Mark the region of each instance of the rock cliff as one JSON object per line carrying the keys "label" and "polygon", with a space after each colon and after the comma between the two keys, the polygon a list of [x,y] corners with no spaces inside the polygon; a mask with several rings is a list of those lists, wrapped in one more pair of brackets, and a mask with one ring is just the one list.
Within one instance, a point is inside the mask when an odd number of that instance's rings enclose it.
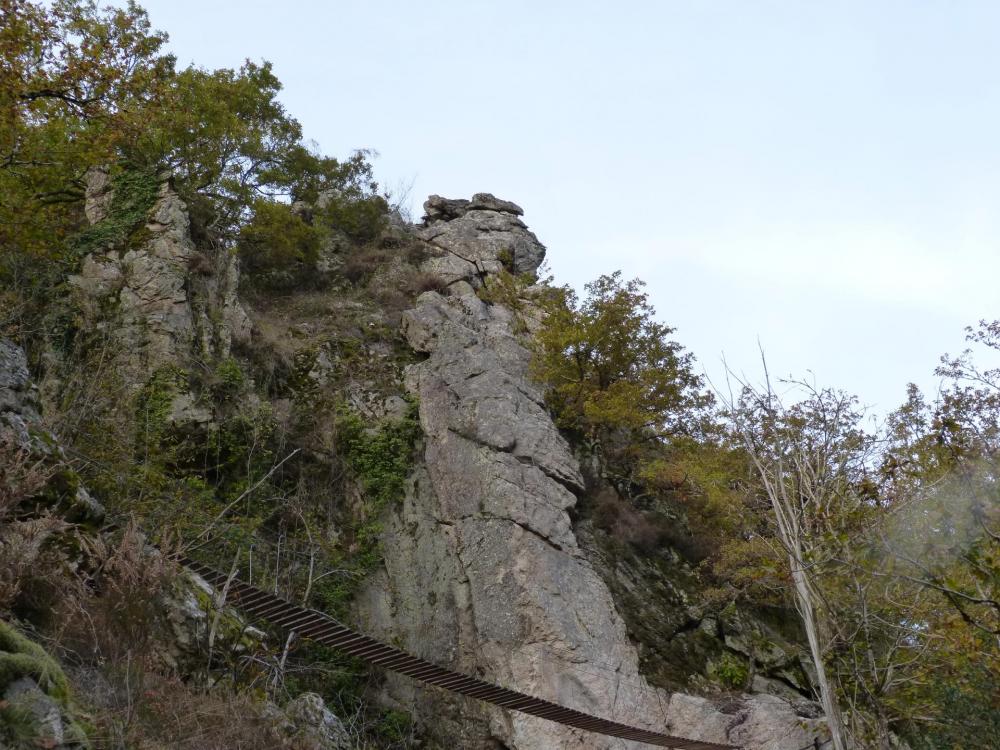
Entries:
{"label": "rock cliff", "polygon": [[[411,484],[402,510],[387,526],[385,570],[369,590],[363,611],[371,625],[386,637],[401,637],[407,649],[473,674],[488,675],[507,686],[587,712],[681,735],[769,750],[795,750],[810,742],[821,726],[813,718],[799,717],[789,704],[773,697],[738,697],[721,706],[693,696],[666,693],[649,686],[639,671],[636,651],[609,590],[578,545],[569,514],[585,485],[577,461],[544,408],[543,395],[527,375],[530,355],[518,330],[519,316],[533,317],[530,289],[514,308],[486,302],[474,292],[507,266],[519,273],[534,273],[545,252],[520,219],[517,205],[479,194],[469,202],[431,198],[425,205],[427,216],[417,235],[439,251],[423,267],[447,281],[446,293],[426,292],[403,314],[403,330],[410,347],[428,357],[406,370],[406,388],[418,401],[425,438],[424,461]],[[521,748],[619,747],[625,744],[528,717],[469,706],[447,708],[427,708],[447,717],[469,746]],[[444,696],[416,696],[412,687],[399,682],[392,688],[400,701],[454,703]]]}
{"label": "rock cliff", "polygon": [[[93,460],[89,466],[119,513],[138,507],[154,482],[156,511],[177,502],[176,510],[156,515],[189,522],[199,508],[214,524],[268,480],[267,496],[244,503],[245,526],[281,539],[273,559],[263,541],[255,542],[252,573],[275,568],[274,590],[306,577],[309,602],[355,619],[357,626],[432,661],[586,712],[650,729],[757,750],[800,750],[825,732],[791,647],[768,657],[781,680],[761,676],[753,684],[758,694],[670,692],[649,683],[639,649],[666,664],[688,648],[689,633],[762,664],[731,617],[702,613],[694,621],[687,605],[656,578],[663,571],[641,559],[609,562],[576,507],[594,487],[545,408],[544,394],[529,376],[530,336],[544,322],[535,275],[546,254],[515,204],[484,193],[465,200],[430,197],[422,225],[391,222],[377,241],[354,247],[343,237],[329,243],[316,265],[316,287],[281,295],[243,294],[237,257],[194,236],[187,207],[165,178],[146,186],[147,203],[121,197],[126,187],[98,170],[89,175],[86,214],[96,234],[69,286],[81,344],[50,357],[42,394],[54,409],[67,402],[88,415],[103,409],[96,440],[115,444],[108,460],[122,460],[112,472]],[[432,743],[471,748],[626,748],[634,745],[494,708],[389,675],[365,697],[411,714],[415,733]],[[40,409],[22,355],[0,344],[0,419],[26,441]],[[183,673],[185,650],[198,652],[210,627],[206,596],[196,583],[161,605],[174,632],[166,663]],[[303,723],[329,735],[320,747],[347,747],[350,741],[318,697],[306,692],[282,714],[287,736]],[[319,549],[330,550],[331,569],[316,578],[313,568]],[[422,434],[411,453],[410,404],[415,402]],[[269,667],[268,680],[283,680],[287,651]],[[705,664],[685,656],[680,682]],[[140,475],[140,488],[130,494],[121,473]],[[293,531],[311,545],[296,560]],[[93,397],[112,378],[117,388],[103,401]],[[78,482],[81,506],[99,508]],[[116,233],[126,206],[131,213],[126,234]],[[640,616],[628,601],[649,600]]]}

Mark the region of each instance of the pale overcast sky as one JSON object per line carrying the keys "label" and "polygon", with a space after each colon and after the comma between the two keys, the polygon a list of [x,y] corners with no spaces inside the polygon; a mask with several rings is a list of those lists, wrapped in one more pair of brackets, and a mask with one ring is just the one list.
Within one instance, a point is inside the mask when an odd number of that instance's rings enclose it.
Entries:
{"label": "pale overcast sky", "polygon": [[1000,2],[770,2],[764,1],[474,2],[360,0],[319,2],[145,0],[154,26],[168,32],[178,61],[207,67],[238,66],[244,58],[271,60],[285,88],[281,99],[324,153],[342,156],[357,148],[375,148],[379,179],[389,188],[411,184],[416,217],[428,193],[462,198],[484,190],[523,205],[526,221],[547,246],[555,280],[576,285],[615,269],[645,279],[660,316],[716,379],[722,353],[734,368],[757,374],[759,338],[775,373],[814,371],[820,384],[844,387],[883,413],[902,401],[909,380],[934,391],[932,372],[941,353],[963,349],[963,326],[999,317],[1000,241]]}

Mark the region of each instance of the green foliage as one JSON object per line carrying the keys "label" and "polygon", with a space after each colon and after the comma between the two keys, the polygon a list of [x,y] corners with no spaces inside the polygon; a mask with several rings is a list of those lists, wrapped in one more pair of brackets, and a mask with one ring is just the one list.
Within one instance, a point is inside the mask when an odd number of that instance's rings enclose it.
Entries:
{"label": "green foliage", "polygon": [[[71,718],[73,707],[69,682],[60,665],[39,645],[26,637],[9,624],[0,619],[0,695],[12,682],[24,677],[30,677],[65,713],[65,741],[79,747],[89,747],[82,725]],[[10,742],[15,747],[50,747],[51,737],[45,736],[41,721],[33,713],[30,707],[19,705],[16,699],[11,702],[0,700],[0,742]]]}
{"label": "green foliage", "polygon": [[20,748],[39,747],[38,742],[43,739],[39,736],[39,726],[30,708],[5,701],[0,701],[0,742],[5,743],[3,747]]}
{"label": "green foliage", "polygon": [[72,0],[45,3],[17,0],[4,6],[0,26],[0,117],[4,123],[0,138],[0,245],[26,252],[48,254],[74,228],[79,216],[72,208],[82,197],[80,178],[89,166],[113,163],[147,128],[173,74],[173,58],[160,52],[166,36],[152,31],[145,12],[133,3],[123,8],[98,8],[95,2]]}
{"label": "green foliage", "polygon": [[749,675],[749,670],[746,660],[726,650],[720,657],[709,666],[709,674],[717,680],[723,687],[734,690],[745,689]]}
{"label": "green foliage", "polygon": [[405,482],[412,466],[414,445],[421,433],[416,404],[411,402],[403,418],[372,430],[363,418],[355,412],[342,408],[338,414],[339,444],[346,464],[358,479],[368,501],[374,509],[379,509],[402,499],[405,489]]}
{"label": "green foliage", "polygon": [[[526,289],[536,282],[533,274],[526,274],[516,275],[505,269],[497,274],[492,274],[486,278],[484,285],[477,290],[477,296],[484,301],[493,304],[500,304],[512,310],[516,315],[520,315],[523,305],[522,300]],[[525,331],[523,320],[520,327]]]}
{"label": "green foliage", "polygon": [[321,245],[321,234],[315,227],[307,223],[286,204],[268,200],[259,199],[253,203],[253,217],[240,231],[238,246],[247,280],[251,283],[270,288],[287,288],[301,282],[303,278],[316,272],[313,267],[318,258]]}
{"label": "green foliage", "polygon": [[[145,11],[131,3],[123,8],[102,8],[91,0],[60,0],[54,3],[15,0],[0,11],[0,173],[0,309],[0,326],[23,335],[38,335],[40,295],[48,294],[60,279],[51,262],[64,274],[81,254],[126,243],[151,203],[153,175],[167,172],[190,209],[196,238],[219,245],[233,243],[250,217],[261,213],[246,237],[248,255],[266,266],[306,262],[316,254],[317,234],[334,225],[358,241],[368,241],[380,232],[387,208],[373,179],[367,151],[341,161],[312,152],[303,142],[300,124],[285,112],[277,97],[281,87],[269,63],[246,62],[239,70],[176,69],[175,58],[162,52],[166,35],[152,31]],[[111,217],[88,229],[81,211],[88,167],[104,167],[115,173],[121,163],[130,167],[116,175],[116,195]],[[273,203],[281,198],[316,203],[327,195],[327,214],[314,229],[293,224]]]}
{"label": "green foliage", "polygon": [[228,357],[220,362],[216,367],[214,372],[215,380],[213,384],[213,392],[216,398],[222,401],[229,400],[240,394],[247,384],[247,379],[238,361],[232,357]]}
{"label": "green foliage", "polygon": [[749,475],[748,459],[742,451],[722,443],[676,437],[670,445],[651,454],[638,468],[636,476],[646,491],[672,500],[672,504],[683,516],[686,523],[678,523],[676,533],[688,536],[690,553],[685,554],[683,545],[673,544],[691,563],[698,563],[718,553],[721,548],[735,539],[741,539],[741,532],[753,525],[753,517],[747,511],[740,479]]}
{"label": "green foliage", "polygon": [[[14,681],[23,677],[31,677],[39,687],[65,711],[69,720],[66,725],[66,741],[81,747],[89,746],[82,726],[72,719],[73,707],[70,692],[69,681],[59,664],[38,644],[21,634],[10,624],[0,620],[0,694]],[[15,743],[34,739],[38,736],[39,722],[30,712],[23,711],[17,704],[0,701],[0,739]],[[48,742],[48,738],[41,738],[38,742]],[[25,746],[37,746],[33,743]]]}
{"label": "green foliage", "polygon": [[372,427],[358,414],[343,406],[337,410],[338,450],[344,463],[362,491],[363,506],[356,513],[350,529],[351,541],[348,550],[339,552],[336,561],[337,567],[342,569],[342,575],[326,577],[317,582],[312,592],[312,598],[319,607],[338,616],[343,616],[365,576],[382,561],[381,537],[383,510],[401,501],[405,493],[405,484],[412,468],[414,447],[421,434],[416,405],[412,403],[403,418]]}
{"label": "green foliage", "polygon": [[396,710],[387,710],[382,715],[378,724],[377,729],[378,733],[387,740],[391,742],[402,742],[410,738],[412,731],[412,718],[409,714]]}
{"label": "green foliage", "polygon": [[514,253],[509,249],[506,248],[501,250],[497,254],[497,258],[505,270],[512,273],[514,266]]}
{"label": "green foliage", "polygon": [[969,665],[963,676],[967,684],[957,684],[939,674],[928,681],[927,689],[937,713],[936,720],[930,722],[906,721],[900,728],[900,733],[914,750],[961,750],[972,747],[980,747],[984,750],[995,750],[1000,747],[1000,707],[996,699],[996,674],[983,665]]}
{"label": "green foliage", "polygon": [[142,170],[123,170],[112,178],[111,188],[114,192],[108,215],[98,223],[84,230],[70,240],[71,260],[76,260],[94,251],[121,249],[140,226],[144,224],[155,201],[160,187],[160,180],[154,172]]}
{"label": "green foliage", "polygon": [[699,434],[705,429],[706,412],[712,400],[702,389],[702,379],[693,372],[693,358],[668,337],[674,330],[656,321],[640,280],[623,282],[619,271],[586,285],[587,297],[581,303],[572,290],[564,289],[560,298],[549,304],[547,321],[538,337],[531,371],[548,389],[548,401],[560,425],[595,440],[606,440],[616,432],[646,433],[664,437]]}
{"label": "green foliage", "polygon": [[175,398],[187,388],[188,382],[186,374],[177,368],[169,367],[156,371],[140,392],[136,400],[136,422],[138,430],[137,439],[138,446],[146,455],[157,454],[166,447],[165,441],[170,440],[169,426],[168,421]]}
{"label": "green foliage", "polygon": [[324,227],[342,232],[356,243],[373,242],[386,227],[389,210],[388,201],[377,192],[378,187],[372,177],[371,152],[360,151],[342,165],[342,171],[337,180],[327,180],[325,188],[318,192],[315,200],[317,223]]}
{"label": "green foliage", "polygon": [[68,705],[70,697],[69,685],[65,675],[57,663],[43,648],[20,633],[12,625],[0,620],[0,689],[6,688],[10,683],[22,677],[32,677],[45,692],[64,706]]}

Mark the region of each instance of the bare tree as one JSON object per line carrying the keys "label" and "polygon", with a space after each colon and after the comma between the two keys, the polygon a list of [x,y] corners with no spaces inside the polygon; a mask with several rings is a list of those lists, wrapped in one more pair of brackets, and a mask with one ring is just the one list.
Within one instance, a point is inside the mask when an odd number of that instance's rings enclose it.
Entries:
{"label": "bare tree", "polygon": [[856,488],[873,442],[858,426],[861,416],[854,398],[832,390],[818,390],[814,385],[799,381],[783,381],[797,391],[801,399],[787,406],[774,388],[766,365],[764,386],[756,388],[729,374],[740,386],[740,396],[719,394],[730,416],[735,438],[743,445],[750,459],[760,491],[768,507],[778,553],[787,560],[793,600],[807,638],[820,697],[836,750],[846,750],[846,739],[835,690],[826,670],[825,657],[832,633],[818,578],[831,555],[827,542],[837,535],[839,524],[860,502]]}

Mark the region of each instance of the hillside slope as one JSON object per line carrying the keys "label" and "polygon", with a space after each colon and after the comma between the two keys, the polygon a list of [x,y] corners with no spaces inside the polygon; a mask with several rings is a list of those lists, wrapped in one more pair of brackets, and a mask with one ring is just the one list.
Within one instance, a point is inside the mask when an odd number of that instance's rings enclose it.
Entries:
{"label": "hillside slope", "polygon": [[[145,530],[171,529],[219,569],[235,564],[259,581],[431,660],[584,711],[671,733],[767,750],[796,750],[824,732],[795,647],[749,616],[697,611],[697,576],[670,550],[611,556],[578,504],[609,488],[583,476],[577,457],[546,411],[544,394],[528,375],[530,337],[543,320],[533,279],[545,249],[524,225],[518,206],[482,193],[467,201],[430,198],[420,226],[391,217],[375,242],[361,244],[328,234],[308,286],[277,292],[246,283],[231,252],[196,240],[186,206],[163,176],[142,225],[125,246],[94,247],[52,306],[69,325],[68,343],[36,354],[45,414],[79,468],[80,486],[88,486],[117,522],[131,514]],[[223,645],[203,628],[191,635],[189,649],[219,652],[198,668],[177,657],[151,660],[148,671],[208,686],[226,669],[239,685],[269,684],[278,700],[315,690],[353,726],[357,746],[407,746],[414,742],[488,748],[624,747],[620,742],[503,711],[374,671],[274,633]],[[103,171],[90,173],[86,214],[98,229],[124,203]],[[758,675],[751,695],[718,681],[712,662],[727,653]],[[638,652],[682,656],[673,677],[655,688],[644,676]],[[92,695],[94,670],[80,670],[77,694]],[[766,650],[746,646],[764,632],[775,640]],[[160,599],[153,606],[169,621],[176,604]],[[29,624],[33,615],[15,601],[12,608]],[[666,631],[682,639],[668,647],[661,639]]]}

